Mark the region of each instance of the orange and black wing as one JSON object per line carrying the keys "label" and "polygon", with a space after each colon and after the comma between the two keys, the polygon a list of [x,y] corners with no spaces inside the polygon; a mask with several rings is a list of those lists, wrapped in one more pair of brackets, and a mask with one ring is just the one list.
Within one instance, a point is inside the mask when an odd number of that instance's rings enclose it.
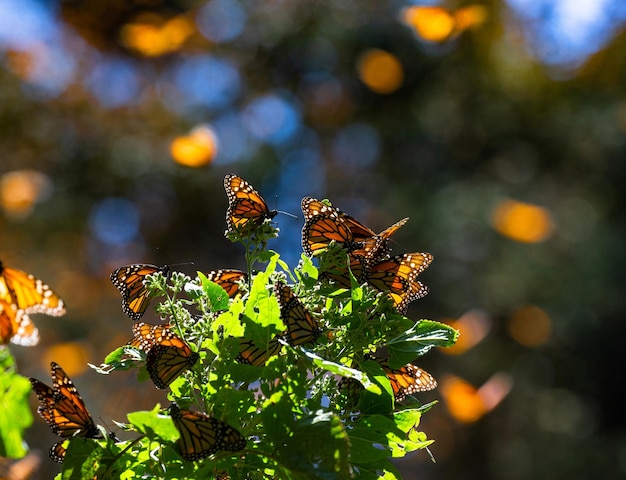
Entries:
{"label": "orange and black wing", "polygon": [[180,346],[158,344],[154,346],[148,351],[146,359],[146,368],[155,386],[160,389],[165,389],[181,374],[185,371],[193,367],[199,358],[199,354],[191,350],[188,345],[184,344]]}
{"label": "orange and black wing", "polygon": [[39,401],[38,413],[48,424],[53,432],[62,437],[70,437],[75,435],[93,438],[102,438],[80,395],[71,380],[59,365],[51,362],[52,388],[32,377],[30,380]]}
{"label": "orange and black wing", "polygon": [[18,310],[15,305],[9,304],[0,299],[0,345],[6,344],[10,341],[15,344],[23,346],[35,346],[39,341],[39,332],[29,316],[22,310]]}
{"label": "orange and black wing", "polygon": [[433,376],[424,370],[412,364],[408,364],[398,369],[393,369],[389,367],[388,360],[382,359],[376,359],[383,369],[391,384],[395,399],[398,402],[402,401],[407,396],[419,392],[432,390],[437,387],[437,383]]}
{"label": "orange and black wing", "polygon": [[302,232],[302,244],[304,252],[309,256],[313,256],[317,252],[327,248],[331,241],[334,241],[350,252],[359,246],[354,241],[352,233],[336,209],[318,200],[311,197],[305,197],[302,201],[301,206],[305,221]]}
{"label": "orange and black wing", "polygon": [[169,412],[174,423],[180,434],[180,438],[177,443],[184,459],[191,461],[199,460],[214,454],[219,451],[225,451],[236,452],[244,449],[246,445],[246,440],[239,431],[217,418],[211,417],[203,413],[180,409],[176,403],[172,403],[169,408]]}
{"label": "orange and black wing", "polygon": [[177,344],[177,339],[180,344],[184,343],[180,338],[171,331],[171,327],[169,324],[155,325],[143,322],[135,322],[132,327],[133,333],[133,338],[129,343],[129,345],[137,348],[147,353],[152,347],[158,344],[167,344],[172,345]]}
{"label": "orange and black wing", "polygon": [[51,290],[49,286],[42,281],[23,271],[5,266],[0,262],[0,299],[6,303],[14,306],[16,311],[22,310],[26,313],[42,313],[53,316],[60,316],[65,313],[65,309],[63,301],[56,293]]}
{"label": "orange and black wing", "polygon": [[236,359],[239,363],[247,364],[260,367],[265,365],[267,359],[274,355],[278,354],[282,347],[277,338],[270,339],[266,348],[259,347],[254,341],[241,338],[240,341],[240,348],[239,353]]}
{"label": "orange and black wing", "polygon": [[224,177],[224,187],[228,198],[229,204],[226,215],[228,230],[232,232],[244,230],[257,227],[267,219],[270,219],[277,215],[278,211],[269,209],[265,201],[255,189],[244,179],[236,175],[229,174]]}
{"label": "orange and black wing", "polygon": [[274,287],[274,291],[280,307],[281,318],[287,329],[285,333],[285,338],[290,345],[301,345],[315,342],[321,334],[321,330],[316,320],[312,317],[310,313],[298,299],[289,286],[276,281]]}
{"label": "orange and black wing", "polygon": [[227,293],[230,298],[235,297],[239,290],[241,281],[247,281],[248,275],[242,271],[234,269],[222,269],[209,272],[206,275],[209,280],[221,286]]}
{"label": "orange and black wing", "polygon": [[416,280],[417,276],[427,268],[432,262],[434,257],[428,253],[412,253],[395,256],[372,265],[367,274],[367,279],[368,283],[378,290],[388,292],[399,312],[403,313],[410,302],[424,296],[428,293],[428,288]]}
{"label": "orange and black wing", "polygon": [[148,264],[133,264],[116,269],[110,277],[112,284],[122,293],[122,310],[134,321],[139,320],[146,310],[151,300],[149,292],[144,283],[146,276],[160,272],[168,277],[170,271],[168,265],[161,267]]}

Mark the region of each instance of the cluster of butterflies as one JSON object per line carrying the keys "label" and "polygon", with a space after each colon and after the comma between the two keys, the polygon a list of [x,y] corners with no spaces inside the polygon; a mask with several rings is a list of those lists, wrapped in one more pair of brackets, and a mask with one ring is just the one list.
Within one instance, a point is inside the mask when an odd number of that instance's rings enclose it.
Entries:
{"label": "cluster of butterflies", "polygon": [[[429,253],[413,253],[390,256],[389,239],[408,219],[400,221],[378,234],[344,212],[314,198],[306,197],[301,201],[305,222],[302,233],[302,246],[308,256],[318,255],[334,241],[346,250],[349,261],[322,273],[322,277],[349,288],[352,274],[360,282],[366,282],[378,290],[387,293],[399,312],[405,312],[410,302],[427,294],[428,289],[415,278],[434,260]],[[122,295],[122,309],[133,321],[133,336],[128,345],[145,353],[147,371],[156,387],[164,390],[180,375],[194,366],[200,356],[167,324],[153,325],[139,321],[150,304],[151,296],[145,284],[146,276],[160,272],[168,278],[171,267],[142,264],[133,264],[116,269],[111,275],[111,281]],[[22,344],[26,343],[24,316],[33,312],[60,315],[64,312],[63,301],[40,281],[23,272],[3,267],[0,262],[0,317],[3,337]],[[39,400],[38,413],[50,426],[54,433],[64,438],[79,436],[90,438],[103,438],[72,382],[59,365],[52,363],[52,388],[35,379],[30,379]],[[278,281],[273,288],[286,329],[262,348],[250,340],[241,339],[237,361],[260,367],[282,348],[281,339],[294,346],[314,343],[322,333],[319,323],[296,296],[290,287]],[[239,451],[245,448],[246,440],[237,430],[218,419],[199,412],[180,409],[174,402],[169,408],[169,413],[181,435],[178,444],[183,457],[188,460],[199,460],[220,451]],[[275,210],[270,210],[262,197],[248,182],[236,175],[226,175],[224,183],[229,203],[226,218],[229,232],[248,234],[279,213]],[[398,369],[391,369],[386,359],[375,358],[389,378],[396,400],[401,401],[408,395],[433,389],[438,385],[432,376],[412,363]],[[237,295],[242,284],[248,281],[248,274],[231,268],[208,272],[207,278],[221,286],[231,298]],[[62,462],[65,454],[64,440],[53,445],[49,454],[54,461]]]}
{"label": "cluster of butterflies", "polygon": [[[302,231],[302,244],[305,254],[312,257],[325,251],[333,241],[346,250],[349,260],[346,267],[339,265],[321,273],[321,277],[333,280],[343,287],[350,288],[351,282],[350,272],[359,283],[366,282],[377,290],[388,293],[398,312],[405,314],[409,303],[428,294],[428,288],[416,279],[432,262],[434,257],[429,253],[420,252],[391,256],[389,242],[391,236],[407,222],[408,218],[402,219],[378,234],[356,219],[340,210],[312,197],[306,197],[300,202],[305,221]],[[245,179],[229,173],[223,181],[229,202],[226,219],[229,231],[250,232],[278,214],[278,210],[270,210],[261,195]],[[274,290],[279,301],[282,319],[290,333],[286,340],[295,345],[313,343],[319,336],[321,331],[318,324],[287,287],[274,286]],[[390,381],[396,401],[403,401],[408,395],[436,388],[437,382],[428,372],[412,364],[396,369],[390,367],[386,358],[372,358],[380,364]],[[266,359],[280,350],[280,343],[275,339],[271,339],[267,350],[258,349],[251,341],[241,345],[246,347],[239,356],[256,365],[263,365]]]}
{"label": "cluster of butterflies", "polygon": [[46,284],[32,275],[20,270],[6,266],[0,260],[0,345],[4,345],[10,342],[23,346],[35,346],[39,341],[39,331],[28,314],[41,313],[53,316],[60,316],[65,314],[65,307],[62,299]]}
{"label": "cluster of butterflies", "polygon": [[[105,438],[93,420],[75,386],[60,365],[51,362],[52,387],[34,378],[29,378],[39,402],[38,413],[48,424],[53,432],[64,439],[50,447],[49,455],[56,462],[63,463],[66,452],[66,439],[76,436],[97,439]],[[220,420],[202,413],[179,408],[174,401],[169,407],[168,411],[181,436],[178,442],[183,458],[190,460],[199,460],[215,453],[220,450],[229,451],[238,451],[244,449],[247,441],[239,432]],[[119,441],[111,432],[108,437],[115,441]]]}

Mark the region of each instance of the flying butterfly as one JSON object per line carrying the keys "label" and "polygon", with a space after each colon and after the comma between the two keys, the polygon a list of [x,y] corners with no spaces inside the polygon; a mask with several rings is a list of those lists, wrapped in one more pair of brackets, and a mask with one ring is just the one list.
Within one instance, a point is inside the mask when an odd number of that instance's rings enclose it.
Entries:
{"label": "flying butterfly", "polygon": [[[71,380],[60,366],[54,362],[51,363],[52,388],[37,379],[29,378],[39,402],[38,413],[49,425],[53,433],[65,438],[76,436],[98,439],[102,436],[85,406],[81,397]],[[62,441],[52,447],[50,451],[50,456],[54,461],[62,463],[65,452]]]}
{"label": "flying butterfly", "polygon": [[379,358],[372,358],[377,361],[382,368],[390,382],[396,402],[401,402],[409,395],[419,392],[432,390],[437,387],[437,383],[433,376],[424,370],[412,364],[408,364],[398,369],[392,369],[389,365],[388,360]]}
{"label": "flying butterfly", "polygon": [[133,325],[133,338],[128,344],[146,352],[146,369],[156,387],[160,389],[165,389],[183,372],[193,367],[199,358],[199,354],[193,351],[182,339],[172,332],[168,325],[155,325],[139,322]]}
{"label": "flying butterfly", "polygon": [[169,413],[181,436],[177,442],[184,459],[194,461],[202,459],[221,451],[235,452],[244,449],[246,445],[246,439],[238,431],[219,419],[209,416],[204,413],[181,409],[175,402],[170,404]]}
{"label": "flying butterfly", "polygon": [[142,317],[150,302],[151,298],[150,293],[144,283],[146,276],[160,272],[168,278],[171,268],[167,265],[161,267],[148,264],[133,264],[127,266],[121,267],[112,272],[110,277],[112,284],[122,293],[122,309],[133,321],[137,321]]}
{"label": "flying butterfly", "polygon": [[264,366],[268,358],[279,353],[282,347],[277,338],[270,339],[266,348],[259,347],[254,341],[241,338],[240,341],[240,349],[236,360],[240,363],[251,365],[259,367]]}
{"label": "flying butterfly", "polygon": [[300,345],[315,342],[321,334],[321,330],[318,323],[295,295],[290,287],[277,281],[274,286],[274,292],[279,303],[281,319],[286,326],[285,338],[288,343],[292,345]]}
{"label": "flying butterfly", "polygon": [[207,279],[221,286],[226,291],[228,296],[231,298],[235,297],[239,290],[241,281],[247,281],[248,275],[242,271],[234,269],[221,269],[219,270],[211,271],[206,274]]}
{"label": "flying butterfly", "polygon": [[46,284],[32,275],[20,270],[5,266],[0,260],[0,299],[6,303],[15,307],[16,311],[22,310],[26,313],[41,313],[53,316],[62,316],[65,312],[64,301]]}
{"label": "flying butterfly", "polygon": [[249,182],[238,176],[233,174],[227,174],[224,179],[224,186],[228,199],[229,204],[226,215],[227,226],[229,232],[243,231],[256,228],[262,224],[267,219],[272,219],[278,214],[278,210],[270,210],[265,201]]}
{"label": "flying butterfly", "polygon": [[378,262],[371,266],[366,276],[367,282],[378,290],[388,292],[398,312],[405,313],[409,303],[426,295],[429,289],[415,278],[430,265],[434,258],[430,253],[409,253],[392,257]]}
{"label": "flying butterfly", "polygon": [[30,318],[23,310],[18,310],[15,305],[9,304],[3,300],[0,300],[0,345],[6,344],[10,341],[15,344],[23,346],[35,346],[39,341],[39,331]]}

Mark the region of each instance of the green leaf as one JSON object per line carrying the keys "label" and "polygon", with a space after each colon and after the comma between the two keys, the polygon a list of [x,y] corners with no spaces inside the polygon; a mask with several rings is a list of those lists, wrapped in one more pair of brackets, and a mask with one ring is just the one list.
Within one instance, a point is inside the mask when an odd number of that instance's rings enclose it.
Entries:
{"label": "green leaf", "polygon": [[142,411],[132,412],[127,415],[130,424],[134,426],[136,430],[146,435],[150,438],[157,437],[166,441],[174,441],[178,439],[180,435],[169,415],[160,414],[161,408],[158,403],[152,411]]}
{"label": "green leaf", "polygon": [[423,355],[435,346],[442,347],[448,347],[454,345],[460,332],[445,324],[429,320],[422,319],[418,321],[409,329],[401,335],[387,342],[388,349],[391,357],[389,365],[393,368],[398,368],[412,361],[417,357]]}
{"label": "green leaf", "polygon": [[31,413],[28,398],[31,389],[31,385],[28,379],[16,373],[14,360],[8,349],[0,346],[0,363],[3,367],[0,371],[0,457],[21,458],[27,453],[23,439],[24,432],[33,422],[33,417]]}
{"label": "green leaf", "polygon": [[[208,300],[208,303],[211,311],[215,312],[227,309],[229,304],[229,298],[227,293],[221,286],[214,282],[209,280],[203,273],[198,271],[197,274],[201,282],[202,292]],[[196,285],[192,283],[188,283],[185,287],[185,289],[188,293],[195,290]],[[198,293],[196,290],[194,294]]]}

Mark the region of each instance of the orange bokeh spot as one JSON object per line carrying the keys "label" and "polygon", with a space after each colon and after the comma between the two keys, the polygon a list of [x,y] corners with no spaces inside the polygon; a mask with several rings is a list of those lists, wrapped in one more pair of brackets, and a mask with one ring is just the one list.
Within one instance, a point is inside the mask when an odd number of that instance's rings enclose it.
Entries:
{"label": "orange bokeh spot", "polygon": [[452,33],[455,26],[454,19],[450,12],[443,8],[432,6],[413,6],[405,9],[402,16],[404,23],[413,28],[416,34],[424,40],[432,42],[444,42]]}
{"label": "orange bokeh spot", "polygon": [[450,319],[445,321],[451,327],[459,331],[460,334],[456,343],[450,347],[439,349],[444,353],[452,355],[459,355],[464,353],[482,341],[489,332],[491,327],[491,321],[485,312],[478,310],[470,310],[457,320]]}
{"label": "orange bokeh spot", "polygon": [[452,12],[442,7],[432,6],[413,6],[403,9],[401,17],[403,22],[408,26],[414,30],[415,34],[425,41],[437,43],[443,42],[456,36],[466,30],[480,25],[484,23],[487,17],[487,9],[481,5],[471,5]]}
{"label": "orange bokeh spot", "polygon": [[377,93],[384,94],[388,94],[394,92],[402,85],[404,78],[404,70],[399,60],[391,54],[382,50],[377,49],[373,49],[362,54],[358,61],[357,68],[360,79],[368,88]]}
{"label": "orange bokeh spot", "polygon": [[512,381],[508,374],[501,373],[497,373],[490,378],[484,385],[477,389],[461,378],[454,376],[449,376],[444,378],[441,383],[440,391],[441,391],[450,414],[457,420],[464,423],[471,423],[478,420],[487,413],[495,408],[508,394],[512,387]]}
{"label": "orange bokeh spot", "polygon": [[54,361],[61,366],[69,377],[83,373],[87,368],[87,363],[89,359],[89,352],[83,344],[76,342],[65,342],[55,344],[47,348],[43,355],[42,359],[44,368],[47,369],[50,367],[50,362]]}
{"label": "orange bokeh spot", "polygon": [[195,128],[188,136],[181,136],[174,139],[170,146],[170,151],[173,158],[179,164],[191,167],[199,167],[209,164],[214,158],[217,153],[217,140],[215,135],[209,127],[205,126]]}
{"label": "orange bokeh spot", "polygon": [[511,337],[519,343],[528,347],[537,347],[543,345],[550,339],[552,331],[552,323],[550,317],[545,311],[538,307],[533,305],[525,305],[513,312],[508,322],[508,330]]}
{"label": "orange bokeh spot", "polygon": [[47,195],[50,191],[51,187],[49,178],[43,173],[32,170],[18,170],[4,174],[0,178],[0,204],[7,214],[16,217],[24,217],[30,214],[36,202]]}
{"label": "orange bokeh spot", "polygon": [[498,205],[494,210],[492,214],[492,226],[502,235],[508,237],[516,241],[527,243],[535,243],[544,241],[550,237],[554,232],[555,226],[551,216],[548,210],[539,206],[512,200],[505,200]]}
{"label": "orange bokeh spot", "polygon": [[146,57],[154,57],[163,55],[177,51],[183,44],[195,31],[194,23],[189,19],[183,16],[178,16],[166,21],[157,16],[150,15],[148,16],[143,16],[131,23],[126,24],[122,29],[120,35],[120,40],[123,45],[132,50]]}

